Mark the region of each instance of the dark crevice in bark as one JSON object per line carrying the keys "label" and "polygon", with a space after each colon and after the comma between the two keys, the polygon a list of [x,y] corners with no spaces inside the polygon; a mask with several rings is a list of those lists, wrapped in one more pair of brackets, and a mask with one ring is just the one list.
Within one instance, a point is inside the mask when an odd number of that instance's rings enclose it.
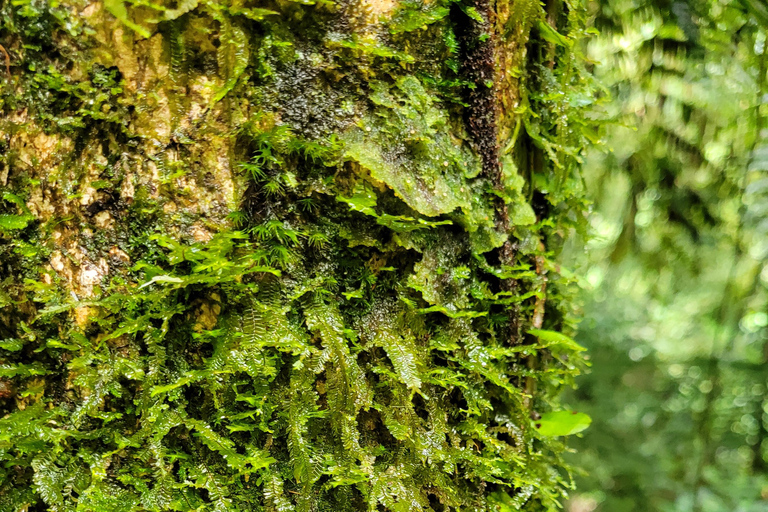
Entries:
{"label": "dark crevice in bark", "polygon": [[482,23],[471,18],[454,4],[452,15],[455,22],[457,36],[461,50],[461,74],[475,85],[474,89],[468,89],[466,93],[466,104],[465,118],[475,149],[482,158],[484,173],[492,179],[497,187],[501,185],[501,166],[499,158],[499,144],[497,139],[498,129],[497,125],[498,107],[494,82],[495,78],[495,35],[493,31],[495,14],[489,0],[475,0],[470,3],[483,19]]}
{"label": "dark crevice in bark", "polygon": [[[496,16],[493,5],[490,0],[473,0],[468,7],[473,7],[482,18],[482,22],[471,18],[459,7],[454,4],[452,15],[461,52],[461,73],[463,77],[474,84],[474,88],[467,88],[465,95],[466,105],[465,120],[475,150],[481,156],[484,175],[490,179],[495,189],[502,191],[504,187],[503,169],[500,159],[500,146],[498,138],[498,119],[500,108],[496,83],[496,35],[494,31]],[[510,228],[508,208],[503,198],[497,198],[495,202],[496,216],[496,229],[508,235],[507,241],[490,257],[504,265],[514,266],[516,253],[513,241],[509,238]],[[513,346],[520,341],[520,322],[519,307],[510,307],[508,311],[509,323],[505,336]],[[499,284],[502,291],[511,292],[516,290],[518,286],[516,280],[506,279]]]}

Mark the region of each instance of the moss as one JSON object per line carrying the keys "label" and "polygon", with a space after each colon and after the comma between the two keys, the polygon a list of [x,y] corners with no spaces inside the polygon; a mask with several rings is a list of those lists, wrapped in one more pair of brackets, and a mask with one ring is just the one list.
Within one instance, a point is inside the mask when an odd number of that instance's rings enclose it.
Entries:
{"label": "moss", "polygon": [[[269,2],[263,5],[186,1],[162,6],[112,0],[103,4],[3,3],[2,35],[15,64],[0,93],[4,153],[0,175],[0,457],[0,509],[100,510],[495,510],[552,508],[568,487],[560,440],[539,434],[529,415],[557,407],[557,394],[583,367],[578,345],[536,343],[528,328],[570,330],[567,284],[548,262],[560,234],[575,225],[584,205],[575,184],[580,133],[561,136],[555,91],[566,95],[575,75],[559,71],[576,57],[563,52],[545,79],[547,96],[529,93],[525,109],[504,112],[475,71],[492,69],[467,48],[489,48],[489,40],[460,33],[458,12],[498,38],[489,13],[472,4],[428,4]],[[525,144],[543,148],[539,168],[529,167]],[[518,135],[503,135],[510,116],[518,118]],[[547,209],[531,209],[530,196],[548,201]],[[528,343],[511,345],[511,332]],[[537,326],[544,301],[547,314]]]}
{"label": "moss", "polygon": [[446,117],[433,106],[433,101],[417,78],[406,76],[398,80],[395,87],[390,89],[385,83],[373,83],[370,98],[377,108],[361,122],[358,129],[350,130],[344,139],[346,150],[345,156],[358,162],[370,175],[375,182],[381,182],[391,189],[409,206],[423,215],[432,217],[451,212],[459,208],[469,210],[472,192],[471,178],[478,174],[476,158],[467,148],[463,150],[449,130]]}

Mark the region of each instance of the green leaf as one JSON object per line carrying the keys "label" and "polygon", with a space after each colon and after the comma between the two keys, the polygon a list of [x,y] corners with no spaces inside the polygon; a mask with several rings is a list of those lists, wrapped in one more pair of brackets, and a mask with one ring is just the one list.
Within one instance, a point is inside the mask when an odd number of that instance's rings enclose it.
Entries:
{"label": "green leaf", "polygon": [[558,46],[567,47],[571,47],[572,41],[558,32],[548,23],[539,19],[538,26],[541,36],[547,41]]}
{"label": "green leaf", "polygon": [[516,505],[513,500],[506,492],[500,491],[492,492],[488,497],[488,501],[490,506],[489,509],[498,512],[515,512],[520,509]]}
{"label": "green leaf", "polygon": [[141,285],[139,288],[140,289],[144,288],[154,283],[170,283],[177,284],[185,282],[183,279],[171,276],[165,275],[160,276],[155,276],[149,281]]}
{"label": "green leaf", "polygon": [[230,14],[235,15],[241,15],[255,21],[261,21],[267,16],[275,15],[279,15],[277,11],[261,8],[251,8],[237,7],[233,7],[229,9]]}
{"label": "green leaf", "polygon": [[488,312],[486,311],[463,310],[449,309],[444,306],[436,305],[430,307],[418,309],[417,312],[423,314],[437,312],[442,313],[451,318],[477,318],[487,316]]}
{"label": "green leaf", "polygon": [[546,436],[562,436],[571,435],[582,431],[589,427],[592,421],[591,417],[584,413],[580,413],[575,411],[558,411],[543,414],[540,419],[535,422],[535,427],[540,434]]}
{"label": "green leaf", "polygon": [[0,349],[1,349],[13,352],[19,351],[23,348],[24,342],[19,339],[6,339],[0,341]]}
{"label": "green leaf", "polygon": [[362,183],[357,183],[351,197],[338,196],[335,200],[348,204],[351,211],[357,211],[376,218],[378,224],[385,226],[395,231],[402,232],[408,232],[423,229],[428,229],[443,225],[451,225],[454,223],[449,220],[435,221],[429,221],[401,215],[397,216],[386,214],[380,215],[376,213],[377,199],[375,194]]}
{"label": "green leaf", "polygon": [[433,4],[425,9],[403,9],[397,13],[395,17],[389,26],[390,32],[394,34],[413,31],[419,29],[436,22],[446,17],[450,11],[447,7]]}
{"label": "green leaf", "polygon": [[354,38],[350,40],[341,41],[335,44],[341,47],[384,58],[390,58],[409,63],[414,61],[414,57],[408,54],[380,44],[375,40],[370,40]]}
{"label": "green leaf", "polygon": [[225,79],[225,84],[216,93],[213,99],[214,104],[226,96],[235,86],[248,65],[250,54],[249,50],[250,46],[246,33],[238,26],[226,21],[221,39],[222,42],[217,52],[217,57],[221,78]]}
{"label": "green leaf", "polygon": [[519,201],[514,204],[512,208],[511,220],[514,225],[530,225],[536,223],[536,216],[534,210],[527,201]]}
{"label": "green leaf", "polygon": [[0,378],[6,378],[18,376],[26,377],[49,374],[50,372],[37,363],[31,364],[20,364],[16,365],[10,364],[0,364]]}
{"label": "green leaf", "polygon": [[358,182],[355,187],[353,194],[349,197],[339,196],[335,200],[348,204],[351,211],[356,211],[375,217],[379,217],[375,210],[377,203],[376,195],[371,190],[366,188],[363,184]]}
{"label": "green leaf", "polygon": [[151,391],[151,396],[153,397],[158,395],[198,381],[209,375],[203,371],[189,371],[185,375],[174,382],[166,385],[161,385],[153,387]]}
{"label": "green leaf", "polygon": [[587,349],[580,345],[571,338],[561,333],[554,331],[536,329],[532,329],[526,332],[532,335],[536,336],[543,342],[541,346],[546,347],[554,345],[563,345],[572,350],[580,352]]}
{"label": "green leaf", "polygon": [[12,230],[21,229],[25,228],[32,219],[32,217],[25,215],[14,215],[4,214],[0,216],[0,230]]}
{"label": "green leaf", "polygon": [[11,202],[15,204],[22,209],[25,214],[31,215],[30,211],[23,199],[16,195],[9,192],[4,192],[2,198],[6,201]]}
{"label": "green leaf", "polygon": [[352,298],[356,298],[361,299],[365,296],[363,296],[363,289],[359,289],[351,292],[342,292],[346,300],[351,300]]}
{"label": "green leaf", "polygon": [[467,6],[460,4],[459,6],[464,13],[473,20],[480,24],[486,22],[482,16],[476,8],[471,6]]}

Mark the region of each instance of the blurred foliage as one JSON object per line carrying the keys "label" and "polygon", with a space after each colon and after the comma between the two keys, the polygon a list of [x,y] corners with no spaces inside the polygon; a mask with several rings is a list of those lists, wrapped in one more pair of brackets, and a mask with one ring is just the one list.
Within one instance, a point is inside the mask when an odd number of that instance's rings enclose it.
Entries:
{"label": "blurred foliage", "polygon": [[579,341],[591,351],[592,373],[581,380],[573,405],[594,417],[591,429],[577,443],[578,461],[584,470],[569,508],[573,511],[768,511],[768,400],[766,396],[768,248],[768,150],[765,42],[768,23],[763,3],[751,0],[605,0],[595,6],[597,28],[601,31],[588,48],[598,77],[612,96],[606,114],[613,121],[606,140],[609,151],[589,156],[584,179],[595,202],[591,222],[595,235],[580,255],[574,248],[572,265],[582,265],[587,298]]}

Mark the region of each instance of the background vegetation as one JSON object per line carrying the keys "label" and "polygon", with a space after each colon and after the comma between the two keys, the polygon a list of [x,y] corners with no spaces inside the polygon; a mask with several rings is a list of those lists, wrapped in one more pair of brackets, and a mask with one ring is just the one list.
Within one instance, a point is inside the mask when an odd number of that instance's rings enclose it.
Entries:
{"label": "background vegetation", "polygon": [[592,152],[584,169],[589,193],[596,203],[590,219],[595,238],[571,254],[583,271],[587,301],[578,339],[590,349],[592,373],[580,379],[573,405],[594,416],[593,427],[575,445],[583,472],[579,478],[579,495],[570,502],[573,511],[763,511],[768,509],[768,395],[767,390],[768,286],[768,134],[766,130],[766,11],[763,3],[747,1],[695,0],[684,2],[607,0],[595,4],[600,35],[591,42],[589,54],[597,63],[595,73],[613,95],[606,114],[615,123],[608,128],[607,152]]}

